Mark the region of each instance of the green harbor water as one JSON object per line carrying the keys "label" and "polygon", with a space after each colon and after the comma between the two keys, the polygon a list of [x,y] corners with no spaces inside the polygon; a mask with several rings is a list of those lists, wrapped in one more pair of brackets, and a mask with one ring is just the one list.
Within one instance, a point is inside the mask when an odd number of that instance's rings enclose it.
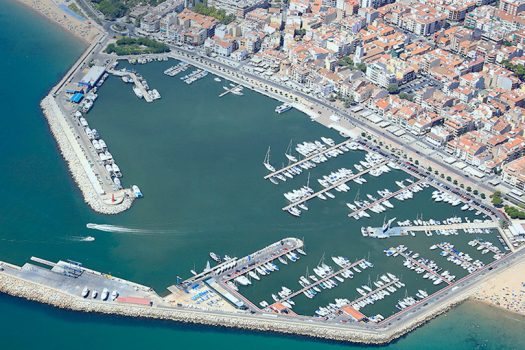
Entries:
{"label": "green harbor water", "polygon": [[[304,238],[308,255],[241,291],[255,303],[266,300],[282,286],[298,289],[298,277],[314,268],[322,258],[333,266],[330,256],[341,255],[353,260],[365,257],[375,264],[373,268],[329,291],[325,291],[313,300],[297,296],[295,311],[308,314],[337,298],[357,298],[356,288],[387,272],[400,276],[407,287],[373,306],[362,309],[365,314],[392,314],[397,300],[420,289],[430,292],[438,289],[402,265],[402,258],[385,257],[383,249],[402,243],[460,277],[466,273],[427,248],[443,239],[487,263],[492,260],[465,244],[477,235],[439,237],[422,235],[380,241],[361,237],[360,227],[364,225],[380,226],[385,218],[383,213],[358,221],[347,218],[346,203],[385,188],[396,189],[395,181],[405,179],[407,174],[395,170],[378,178],[366,176],[368,183],[361,185],[350,183],[351,192],[335,193],[337,199],[328,201],[313,200],[299,220],[280,210],[285,204],[283,193],[307,184],[306,173],[277,186],[263,180],[265,170],[261,163],[268,146],[272,148],[272,162],[276,167],[285,162],[284,152],[289,142],[312,141],[326,135],[340,141],[341,137],[293,110],[278,116],[273,110],[278,102],[250,91],[241,96],[217,97],[226,82],[215,82],[211,75],[188,86],[179,79],[166,77],[161,72],[175,62],[158,62],[135,67],[164,98],[150,104],[136,98],[129,85],[116,78],[109,78],[101,88],[94,109],[86,116],[91,127],[99,131],[124,174],[124,185],[138,184],[145,195],[130,211],[112,217],[97,215],[85,205],[58,151],[39,108],[39,101],[82,52],[83,45],[44,19],[10,0],[0,9],[1,72],[5,82],[0,87],[4,127],[0,130],[5,170],[1,174],[0,259],[20,264],[35,256],[53,260],[69,258],[82,262],[89,267],[152,286],[161,294],[179,276],[188,277],[190,269],[202,270],[211,250],[221,255],[242,256],[287,236]],[[0,333],[8,349],[34,348],[36,344],[44,348],[66,348],[80,344],[106,348],[113,346],[132,348],[179,346],[227,348],[248,347],[266,349],[275,346],[291,348],[336,348],[344,345],[281,336],[76,313],[60,310],[0,295]],[[469,302],[394,343],[391,348],[443,348],[466,349],[521,348],[523,319]],[[474,217],[472,213],[431,201],[431,188],[404,202],[392,201],[396,208],[386,212],[387,218],[414,219],[418,216],[440,220],[455,215]],[[311,171],[311,186],[319,190],[317,178],[341,167],[348,167],[365,157],[363,152],[351,152],[323,164]],[[103,230],[86,229],[88,223],[98,224]],[[484,235],[480,237],[498,243],[494,235]],[[81,241],[88,235],[96,237],[94,242]],[[20,329],[30,329],[30,336],[21,335]]]}

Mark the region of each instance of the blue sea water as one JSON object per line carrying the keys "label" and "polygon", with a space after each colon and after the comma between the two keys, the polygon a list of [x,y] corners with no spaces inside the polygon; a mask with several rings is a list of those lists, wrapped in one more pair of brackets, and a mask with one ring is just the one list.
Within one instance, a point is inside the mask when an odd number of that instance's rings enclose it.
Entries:
{"label": "blue sea water", "polygon": [[[305,236],[310,258],[318,260],[323,251],[336,254],[346,253],[356,258],[383,248],[376,240],[368,244],[363,252],[351,247],[360,235],[348,221],[334,222],[323,219],[330,215],[343,215],[339,206],[312,205],[311,213],[300,222],[279,212],[283,194],[251,172],[253,154],[258,153],[252,168],[258,166],[268,144],[284,149],[290,138],[296,135],[305,139],[316,138],[323,129],[292,110],[285,118],[276,119],[272,113],[276,102],[250,92],[240,100],[230,95],[219,102],[212,100],[222,88],[204,80],[191,91],[165,80],[158,65],[150,65],[138,68],[164,96],[161,102],[148,105],[138,100],[114,77],[102,87],[99,100],[90,115],[90,121],[102,132],[125,174],[124,181],[137,181],[147,196],[130,211],[114,218],[94,214],[84,203],[68,172],[39,108],[39,101],[82,52],[84,45],[43,18],[11,0],[0,7],[0,72],[4,82],[0,86],[1,116],[0,141],[3,170],[0,175],[0,259],[22,264],[32,255],[51,259],[75,258],[92,267],[151,285],[160,291],[195,264],[204,264],[208,251],[243,254],[279,239],[283,234]],[[148,348],[187,347],[194,349],[270,348],[313,349],[358,348],[354,346],[301,338],[153,321],[68,312],[2,295],[0,299],[0,332],[3,349],[64,349],[74,347],[143,349]],[[523,318],[473,303],[467,303],[386,347],[392,349],[519,349],[524,341]],[[125,234],[89,231],[84,227],[89,221],[145,229],[144,234]],[[343,242],[338,248],[324,238],[323,232]],[[416,213],[408,208],[400,208],[398,214],[415,217]],[[98,238],[93,244],[80,241],[88,234]],[[436,213],[450,215],[449,208],[435,208]],[[136,143],[142,137],[149,137],[148,144]],[[225,167],[232,170],[228,176],[221,175]],[[252,193],[257,200],[243,196],[247,192]],[[422,198],[419,206],[429,205]],[[423,246],[429,242],[423,241],[416,244]],[[253,292],[252,298],[263,297]],[[396,174],[389,181],[403,176]]]}

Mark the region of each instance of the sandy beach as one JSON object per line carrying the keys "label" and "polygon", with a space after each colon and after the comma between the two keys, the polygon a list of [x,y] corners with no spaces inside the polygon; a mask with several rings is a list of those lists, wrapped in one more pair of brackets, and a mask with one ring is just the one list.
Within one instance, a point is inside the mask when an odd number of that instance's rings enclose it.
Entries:
{"label": "sandy beach", "polygon": [[485,282],[479,287],[478,292],[472,297],[476,300],[513,312],[523,315],[525,315],[525,273],[525,262],[521,262],[502,272],[495,277]]}
{"label": "sandy beach", "polygon": [[83,21],[70,15],[61,9],[59,5],[66,2],[61,0],[15,0],[29,7],[56,23],[66,30],[87,43],[92,42],[101,32],[96,23],[88,19]]}

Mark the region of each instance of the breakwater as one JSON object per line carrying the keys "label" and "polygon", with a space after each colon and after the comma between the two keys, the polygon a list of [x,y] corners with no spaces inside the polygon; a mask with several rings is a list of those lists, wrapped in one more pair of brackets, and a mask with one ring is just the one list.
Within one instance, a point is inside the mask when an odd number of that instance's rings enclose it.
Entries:
{"label": "breakwater", "polygon": [[[243,329],[255,331],[271,332],[337,341],[368,344],[386,344],[400,337],[446,311],[465,300],[469,295],[463,294],[432,307],[428,311],[410,319],[387,327],[381,327],[373,326],[369,328],[359,325],[346,325],[307,321],[276,315],[251,315],[244,312],[229,313],[225,312],[211,312],[173,307],[128,305],[90,300],[79,297],[45,285],[17,277],[5,272],[0,272],[0,292],[68,310],[134,317],[168,320],[185,323]],[[12,265],[2,263],[10,268],[19,268]]]}
{"label": "breakwater", "polygon": [[74,132],[53,97],[47,96],[42,100],[41,105],[42,111],[48,122],[51,131],[56,141],[61,154],[67,163],[70,172],[75,182],[79,188],[83,196],[84,200],[94,211],[105,214],[117,214],[130,208],[134,198],[128,191],[124,190],[118,191],[114,193],[105,193],[96,175],[76,137]]}

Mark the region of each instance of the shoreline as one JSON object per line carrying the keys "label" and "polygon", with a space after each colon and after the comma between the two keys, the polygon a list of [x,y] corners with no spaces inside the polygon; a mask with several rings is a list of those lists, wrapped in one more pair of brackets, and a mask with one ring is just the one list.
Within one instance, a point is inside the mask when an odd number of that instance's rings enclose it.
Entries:
{"label": "shoreline", "polygon": [[[0,272],[0,292],[16,297],[48,305],[66,310],[149,319],[167,320],[184,324],[191,324],[254,331],[305,337],[316,339],[348,343],[374,345],[382,345],[387,344],[403,336],[456,306],[468,299],[468,296],[458,296],[435,309],[407,322],[408,323],[396,328],[358,329],[339,324],[333,325],[325,325],[313,322],[298,322],[294,320],[281,319],[277,317],[257,317],[244,313],[214,313],[203,310],[169,307],[129,305],[91,300],[82,298],[45,285],[14,276],[5,272]],[[10,264],[2,263],[10,268],[19,268]]]}
{"label": "shoreline", "polygon": [[75,37],[81,40],[88,45],[94,41],[98,35],[102,33],[101,28],[89,18],[85,18],[85,20],[81,21],[59,8],[56,2],[52,0],[11,0],[29,9],[57,25],[63,30],[71,34]]}

